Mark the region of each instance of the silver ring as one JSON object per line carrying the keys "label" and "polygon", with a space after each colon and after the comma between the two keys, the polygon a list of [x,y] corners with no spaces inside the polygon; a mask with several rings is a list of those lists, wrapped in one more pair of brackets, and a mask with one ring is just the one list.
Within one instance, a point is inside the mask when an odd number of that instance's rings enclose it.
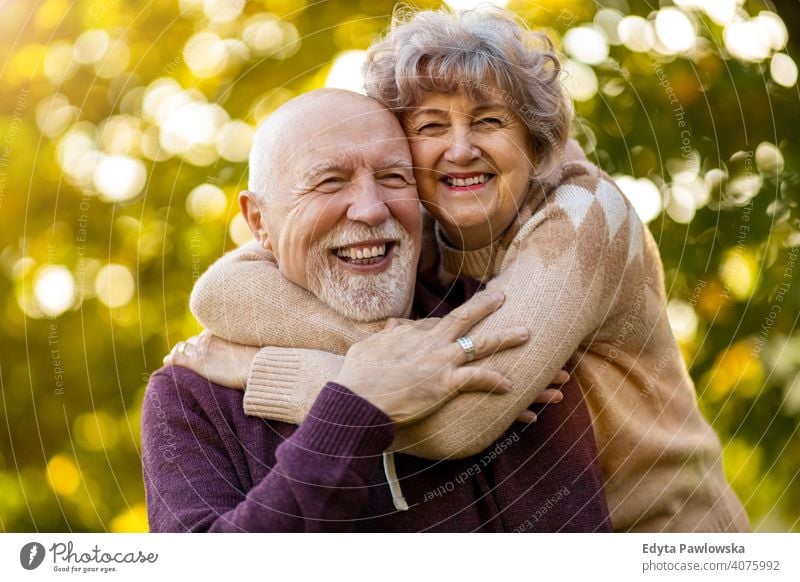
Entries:
{"label": "silver ring", "polygon": [[475,345],[473,340],[468,336],[464,336],[457,339],[457,342],[463,350],[465,354],[467,362],[472,362],[475,358]]}

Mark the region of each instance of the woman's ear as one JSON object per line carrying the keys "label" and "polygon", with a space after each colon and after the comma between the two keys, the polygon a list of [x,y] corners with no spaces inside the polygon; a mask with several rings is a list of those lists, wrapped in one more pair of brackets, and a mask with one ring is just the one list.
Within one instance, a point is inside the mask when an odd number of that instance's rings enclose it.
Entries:
{"label": "woman's ear", "polygon": [[258,196],[253,192],[245,190],[239,194],[239,203],[241,212],[252,233],[255,238],[265,250],[272,251],[271,243],[269,241],[269,235],[266,221],[259,203]]}

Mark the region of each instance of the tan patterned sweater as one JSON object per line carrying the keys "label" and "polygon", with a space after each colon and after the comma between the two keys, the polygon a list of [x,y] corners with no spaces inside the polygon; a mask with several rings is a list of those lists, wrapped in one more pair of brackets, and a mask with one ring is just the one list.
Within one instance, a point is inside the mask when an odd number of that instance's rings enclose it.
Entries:
{"label": "tan patterned sweater", "polygon": [[[526,325],[532,332],[526,345],[494,355],[480,362],[511,376],[514,388],[508,395],[461,394],[418,423],[399,428],[393,450],[435,459],[464,457],[481,451],[501,435],[569,359],[583,391],[592,419],[612,522],[616,531],[747,531],[746,513],[723,476],[720,442],[698,408],[695,391],[666,317],[662,267],[655,241],[611,179],[588,163],[565,163],[548,182],[532,192],[514,224],[491,247],[465,252],[454,249],[437,236],[443,271],[487,281],[487,289],[505,291],[505,305],[472,331]],[[303,419],[325,381],[335,376],[342,356],[352,343],[382,328],[382,322],[364,325],[346,321],[303,290],[282,279],[271,255],[252,243],[223,257],[199,280],[192,297],[192,311],[205,327],[225,339],[245,344],[278,346],[261,350],[254,363],[245,396],[246,413],[297,424]]]}

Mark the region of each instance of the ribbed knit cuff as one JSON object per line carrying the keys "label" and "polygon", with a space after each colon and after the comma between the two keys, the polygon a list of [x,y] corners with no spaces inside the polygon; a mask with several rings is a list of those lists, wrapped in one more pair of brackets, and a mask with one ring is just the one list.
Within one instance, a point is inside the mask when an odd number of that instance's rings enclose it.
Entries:
{"label": "ribbed knit cuff", "polygon": [[357,459],[361,458],[373,464],[375,455],[380,455],[391,443],[394,437],[394,427],[390,418],[378,408],[346,388],[333,382],[328,382],[315,402],[307,418],[293,435],[292,439],[308,450],[327,455]]}
{"label": "ribbed knit cuff", "polygon": [[493,275],[493,262],[498,249],[498,241],[476,250],[465,251],[454,247],[447,241],[441,228],[437,223],[435,231],[442,266],[447,273],[458,276],[465,276],[482,281],[490,279]]}
{"label": "ribbed knit cuff", "polygon": [[247,414],[289,423],[297,424],[296,412],[292,404],[292,395],[298,384],[300,371],[301,361],[299,354],[294,350],[283,348],[274,348],[268,347],[260,350],[256,355],[252,364],[244,397],[244,408]]}

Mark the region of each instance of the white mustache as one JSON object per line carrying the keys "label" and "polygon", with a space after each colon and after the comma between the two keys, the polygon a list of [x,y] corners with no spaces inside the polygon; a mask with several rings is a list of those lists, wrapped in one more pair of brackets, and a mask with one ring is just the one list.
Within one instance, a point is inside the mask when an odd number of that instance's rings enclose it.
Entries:
{"label": "white mustache", "polygon": [[380,225],[372,227],[358,223],[339,226],[331,231],[319,241],[319,247],[326,250],[330,250],[355,244],[365,241],[373,240],[388,239],[397,241],[406,240],[409,235],[396,218],[390,218]]}

